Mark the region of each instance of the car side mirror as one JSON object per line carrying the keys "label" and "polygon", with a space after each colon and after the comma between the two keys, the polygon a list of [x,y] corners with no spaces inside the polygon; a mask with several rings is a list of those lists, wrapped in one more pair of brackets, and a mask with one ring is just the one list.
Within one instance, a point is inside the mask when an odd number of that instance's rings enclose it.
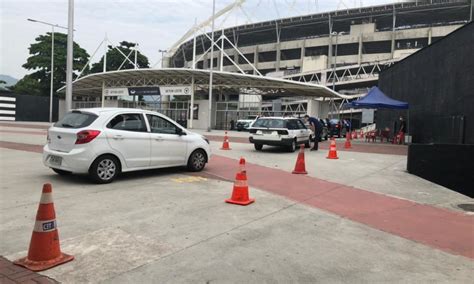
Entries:
{"label": "car side mirror", "polygon": [[186,132],[182,131],[184,130],[178,127],[176,129],[176,134],[178,134],[180,136],[186,135]]}

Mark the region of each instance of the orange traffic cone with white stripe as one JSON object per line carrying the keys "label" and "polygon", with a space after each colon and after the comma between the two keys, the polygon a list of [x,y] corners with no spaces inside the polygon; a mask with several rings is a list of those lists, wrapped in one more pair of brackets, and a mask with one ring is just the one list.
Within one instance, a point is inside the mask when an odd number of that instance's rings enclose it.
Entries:
{"label": "orange traffic cone with white stripe", "polygon": [[226,131],[224,136],[224,140],[222,145],[221,150],[231,150],[229,143],[229,139],[227,135],[227,131]]}
{"label": "orange traffic cone with white stripe", "polygon": [[304,147],[306,147],[302,144],[301,144],[297,159],[294,170],[292,173],[295,174],[307,174],[306,170],[305,169],[305,162]]}
{"label": "orange traffic cone with white stripe", "polygon": [[346,140],[344,146],[345,149],[349,149],[352,148],[350,140],[350,134],[348,131],[346,134]]}
{"label": "orange traffic cone with white stripe", "polygon": [[336,147],[336,143],[334,139],[331,139],[330,149],[328,154],[327,159],[338,159]]}
{"label": "orange traffic cone with white stripe", "polygon": [[47,183],[43,187],[41,198],[31,239],[27,257],[16,260],[14,263],[33,271],[42,271],[61,264],[65,263],[74,259],[74,256],[68,255],[61,252],[56,220],[54,205],[52,197],[52,189],[51,184]]}
{"label": "orange traffic cone with white stripe", "polygon": [[241,205],[245,206],[252,203],[256,200],[249,197],[249,191],[245,167],[245,159],[241,158],[239,162],[239,171],[236,175],[235,182],[234,182],[232,195],[230,199],[226,199],[225,202],[233,204]]}

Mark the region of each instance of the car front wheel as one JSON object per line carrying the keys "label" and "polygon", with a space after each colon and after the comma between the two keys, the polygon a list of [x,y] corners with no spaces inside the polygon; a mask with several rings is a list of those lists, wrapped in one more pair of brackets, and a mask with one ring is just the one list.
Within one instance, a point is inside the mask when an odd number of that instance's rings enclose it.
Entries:
{"label": "car front wheel", "polygon": [[195,150],[190,156],[188,160],[188,164],[187,166],[188,170],[195,172],[197,172],[203,170],[205,166],[207,160],[205,152],[202,150]]}
{"label": "car front wheel", "polygon": [[103,184],[110,183],[116,178],[120,171],[120,165],[118,159],[113,156],[109,155],[105,155],[96,159],[91,166],[89,173],[91,177],[96,183]]}

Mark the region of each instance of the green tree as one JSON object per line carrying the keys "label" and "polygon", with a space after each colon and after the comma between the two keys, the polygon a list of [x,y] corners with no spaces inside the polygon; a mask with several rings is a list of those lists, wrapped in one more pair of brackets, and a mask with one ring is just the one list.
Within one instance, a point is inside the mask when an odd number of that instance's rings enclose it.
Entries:
{"label": "green tree", "polygon": [[25,75],[23,78],[18,81],[15,85],[10,87],[9,89],[14,92],[18,94],[37,95],[43,95],[41,89],[41,85],[39,81],[39,80],[32,78],[31,75]]}
{"label": "green tree", "polygon": [[[121,70],[128,69],[134,69],[134,66],[131,62],[134,62],[134,51],[135,43],[128,42],[126,41],[122,41],[117,48],[124,54],[122,54],[115,48],[109,45],[107,53],[107,59],[106,63],[107,71],[113,71],[118,70],[122,63],[126,60],[121,68]],[[139,68],[149,68],[149,61],[147,57],[138,51],[137,54],[137,64]],[[102,57],[99,62],[93,64],[91,69],[91,73],[98,73],[103,72],[103,67],[104,57]],[[124,57],[129,55],[130,62]]]}
{"label": "green tree", "polygon": [[[51,60],[51,33],[47,33],[46,35],[41,35],[36,38],[34,43],[30,45],[29,50],[30,56],[22,67],[26,68],[28,70],[34,70],[34,72],[26,76],[22,80],[21,88],[31,87],[35,85],[32,80],[37,80],[40,95],[49,95],[50,88]],[[66,66],[67,44],[67,35],[62,33],[55,32],[54,37],[54,72],[53,85],[55,91],[64,85],[66,80]],[[73,78],[76,78],[79,73],[87,63],[89,58],[89,54],[75,42],[73,44]],[[30,93],[37,93],[34,89],[27,92]],[[85,73],[87,74],[89,68],[87,66]],[[24,89],[22,90],[25,92],[28,90]]]}

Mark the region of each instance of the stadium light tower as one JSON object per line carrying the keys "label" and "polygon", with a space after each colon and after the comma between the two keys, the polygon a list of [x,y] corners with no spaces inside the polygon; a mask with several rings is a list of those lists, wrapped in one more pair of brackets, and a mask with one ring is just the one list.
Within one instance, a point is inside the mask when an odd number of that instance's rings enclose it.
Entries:
{"label": "stadium light tower", "polygon": [[53,104],[53,96],[54,88],[53,84],[54,72],[54,33],[55,33],[54,29],[55,27],[65,29],[68,27],[64,27],[59,25],[33,19],[29,18],[28,17],[28,21],[42,24],[47,25],[51,27],[51,34],[52,38],[51,43],[51,55],[50,82],[50,97],[49,116],[49,120],[50,124],[52,122]]}

